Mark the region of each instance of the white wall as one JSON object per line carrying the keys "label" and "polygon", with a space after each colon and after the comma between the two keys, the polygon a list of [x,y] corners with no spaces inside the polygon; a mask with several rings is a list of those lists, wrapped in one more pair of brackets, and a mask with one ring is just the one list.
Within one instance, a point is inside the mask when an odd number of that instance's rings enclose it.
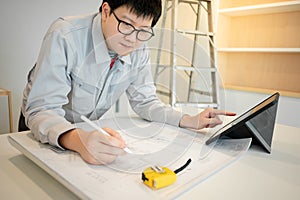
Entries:
{"label": "white wall", "polygon": [[[74,15],[92,12],[97,12],[101,1],[97,0],[29,0],[25,1],[17,0],[2,0],[0,8],[1,36],[0,39],[0,87],[12,90],[14,126],[14,130],[17,130],[17,125],[20,109],[23,88],[24,88],[28,71],[35,62],[38,55],[43,36],[51,23],[59,16]],[[225,107],[238,113],[246,110],[254,105],[268,95],[233,91],[226,91],[222,97]],[[281,97],[279,107],[278,122],[284,124],[296,126],[300,127],[299,113],[300,109],[300,99]],[[7,115],[6,100],[0,97],[0,132],[8,132],[8,122],[5,118]],[[123,108],[127,106],[126,100],[122,100],[123,104]],[[124,108],[126,114],[129,110]]]}
{"label": "white wall", "polygon": [[[225,109],[234,111],[239,114],[241,114],[269,96],[268,94],[262,94],[258,93],[246,92],[231,90],[221,90],[222,104]],[[299,119],[300,111],[300,98],[295,98],[280,96],[278,106],[276,122],[281,124],[298,127],[300,128],[300,117]]]}
{"label": "white wall", "polygon": [[[49,26],[56,18],[62,16],[83,14],[93,12],[97,12],[98,8],[102,1],[100,0],[28,0],[24,1],[20,0],[2,0],[0,8],[0,22],[1,26],[0,49],[0,87],[8,89],[12,91],[14,125],[14,129],[17,130],[17,125],[20,109],[23,88],[24,88],[28,71],[35,62],[37,58],[43,37]],[[6,101],[4,98],[0,98],[0,132],[8,132],[8,121],[4,119],[7,115]]]}

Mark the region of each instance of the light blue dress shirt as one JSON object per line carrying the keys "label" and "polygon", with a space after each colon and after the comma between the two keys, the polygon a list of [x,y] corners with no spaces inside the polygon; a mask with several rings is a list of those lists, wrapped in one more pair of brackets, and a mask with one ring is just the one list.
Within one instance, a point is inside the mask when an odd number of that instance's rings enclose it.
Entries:
{"label": "light blue dress shirt", "polygon": [[164,122],[178,127],[182,114],[163,104],[156,96],[156,90],[152,79],[149,52],[146,43],[130,54],[119,58],[115,63],[112,69],[109,68],[111,59],[104,39],[101,27],[101,15],[98,13],[84,16],[70,17],[59,18],[51,25],[44,38],[38,59],[35,66],[28,74],[28,82],[24,91],[22,107],[22,112],[25,117],[27,125],[34,134],[35,138],[39,140],[43,143],[49,143],[58,147],[58,137],[63,133],[72,129],[76,128],[76,122],[81,122],[80,115],[84,115],[92,120],[97,120],[115,103],[122,93],[126,92],[128,99],[133,110],[144,119],[152,121]]}

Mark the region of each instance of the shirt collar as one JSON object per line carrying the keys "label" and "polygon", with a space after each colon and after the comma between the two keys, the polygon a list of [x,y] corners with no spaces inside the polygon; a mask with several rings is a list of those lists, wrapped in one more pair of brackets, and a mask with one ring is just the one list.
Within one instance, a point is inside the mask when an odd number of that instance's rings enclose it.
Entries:
{"label": "shirt collar", "polygon": [[[92,35],[94,48],[96,59],[97,64],[98,64],[110,61],[111,59],[111,57],[109,55],[107,46],[103,35],[101,21],[101,15],[99,12],[95,17],[93,21]],[[125,56],[120,56],[119,59],[129,65],[132,63],[131,60],[130,54]]]}
{"label": "shirt collar", "polygon": [[131,59],[130,54],[125,56],[120,56],[120,60],[124,62],[125,62],[125,63],[130,65],[131,63]]}

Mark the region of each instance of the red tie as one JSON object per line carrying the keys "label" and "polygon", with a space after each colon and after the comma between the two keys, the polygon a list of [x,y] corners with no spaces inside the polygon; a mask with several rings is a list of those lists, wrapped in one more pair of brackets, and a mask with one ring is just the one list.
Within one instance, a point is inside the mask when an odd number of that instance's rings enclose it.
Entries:
{"label": "red tie", "polygon": [[112,68],[115,62],[118,58],[116,57],[114,58],[112,58],[111,61],[110,66],[110,70]]}

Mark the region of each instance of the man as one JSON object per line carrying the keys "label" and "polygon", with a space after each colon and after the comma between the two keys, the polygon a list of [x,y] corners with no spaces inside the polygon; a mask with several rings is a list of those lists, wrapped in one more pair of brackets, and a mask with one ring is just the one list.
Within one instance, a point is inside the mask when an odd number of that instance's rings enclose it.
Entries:
{"label": "man", "polygon": [[36,138],[42,142],[78,152],[85,161],[91,164],[103,164],[112,162],[118,156],[124,154],[125,142],[116,131],[109,128],[104,128],[111,136],[103,135],[96,131],[88,132],[78,128],[74,123],[81,122],[80,116],[83,115],[92,120],[97,120],[112,106],[122,93],[126,92],[132,109],[143,118],[152,121],[164,122],[175,126],[198,129],[209,127],[222,123],[218,117],[219,114],[227,114],[223,111],[208,109],[195,116],[184,115],[161,103],[156,96],[151,74],[149,54],[146,43],[154,34],[152,28],[158,20],[161,14],[161,0],[107,0],[102,3],[99,13],[85,16],[60,18],[53,23],[45,35],[39,56],[35,65],[28,75],[28,82],[24,92],[22,111],[19,124],[20,130],[26,130],[28,126]]}

